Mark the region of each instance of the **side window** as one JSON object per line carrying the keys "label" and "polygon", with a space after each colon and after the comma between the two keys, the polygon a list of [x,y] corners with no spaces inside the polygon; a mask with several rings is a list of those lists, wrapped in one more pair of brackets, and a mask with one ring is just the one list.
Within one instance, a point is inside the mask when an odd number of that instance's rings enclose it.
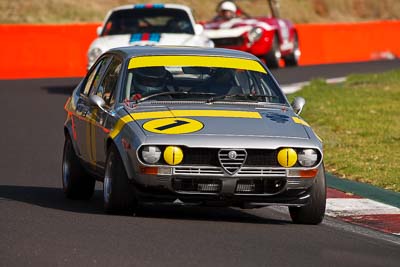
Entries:
{"label": "side window", "polygon": [[99,88],[100,83],[104,75],[111,60],[111,59],[110,55],[109,57],[105,57],[103,61],[98,65],[100,65],[93,80],[93,82],[90,88],[90,95],[93,95]]}
{"label": "side window", "polygon": [[111,57],[107,56],[109,57],[105,57],[99,61],[97,65],[96,65],[91,73],[87,76],[86,83],[84,86],[84,89],[82,93],[88,96],[90,92],[93,91],[93,88],[97,88],[100,82],[100,80],[104,73],[111,59]]}
{"label": "side window", "polygon": [[118,78],[121,70],[122,65],[122,61],[119,59],[114,57],[106,72],[105,73],[104,78],[101,83],[97,90],[96,94],[104,99],[105,101],[108,105],[112,105],[114,103],[115,99],[115,92],[117,85]]}
{"label": "side window", "polygon": [[82,93],[85,95],[88,95],[92,84],[97,72],[102,64],[105,60],[102,60],[104,61],[98,63],[93,70],[89,75],[87,78],[86,83],[84,87],[84,89]]}

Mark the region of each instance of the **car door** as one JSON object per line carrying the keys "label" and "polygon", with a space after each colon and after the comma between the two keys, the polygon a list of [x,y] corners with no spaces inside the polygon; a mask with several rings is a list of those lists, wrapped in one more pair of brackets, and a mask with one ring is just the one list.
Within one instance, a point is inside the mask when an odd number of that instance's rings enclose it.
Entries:
{"label": "car door", "polygon": [[99,86],[101,78],[107,67],[110,62],[111,58],[109,57],[104,57],[98,61],[94,68],[89,72],[82,85],[80,95],[76,105],[76,117],[78,118],[75,122],[75,128],[77,136],[77,142],[79,153],[80,158],[86,163],[92,163],[89,165],[94,165],[93,157],[91,154],[90,141],[91,143],[90,128],[92,123],[91,121],[89,99],[89,93],[93,90]]}
{"label": "car door", "polygon": [[122,60],[116,56],[114,56],[111,61],[100,82],[99,86],[93,89],[90,93],[90,95],[98,95],[106,102],[103,110],[93,105],[90,109],[90,121],[92,122],[90,130],[91,141],[90,146],[90,153],[91,159],[96,165],[98,173],[102,174],[105,166],[106,156],[106,143],[110,130],[117,120],[114,116],[113,109],[115,102],[115,96],[121,71],[122,64]]}

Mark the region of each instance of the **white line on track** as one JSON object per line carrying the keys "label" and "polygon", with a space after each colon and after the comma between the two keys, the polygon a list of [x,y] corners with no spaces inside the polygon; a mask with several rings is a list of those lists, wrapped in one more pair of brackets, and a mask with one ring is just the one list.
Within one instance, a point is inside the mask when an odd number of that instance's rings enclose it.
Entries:
{"label": "white line on track", "polygon": [[333,217],[340,216],[365,215],[390,214],[400,214],[400,208],[395,207],[372,200],[368,199],[344,198],[328,198],[327,201],[326,214]]}
{"label": "white line on track", "polygon": [[[353,233],[359,235],[366,236],[373,239],[384,240],[388,242],[393,243],[400,246],[400,240],[398,236],[394,236],[393,234],[389,234],[372,229],[361,226],[340,220],[327,214],[326,215],[321,225],[323,225],[344,231]],[[279,219],[285,219],[290,220],[288,213],[287,207],[277,206],[271,206],[267,208],[273,210],[276,212],[281,214],[283,216]],[[263,214],[263,208],[258,210],[249,210],[248,213],[255,214],[259,213]]]}
{"label": "white line on track", "polygon": [[[296,92],[302,89],[302,88],[310,83],[309,81],[304,81],[306,82],[300,82],[291,84],[287,84],[281,85],[282,91],[286,94],[291,94]],[[325,80],[327,84],[341,83],[345,81],[346,81],[346,77],[338,77],[334,78],[330,78]]]}

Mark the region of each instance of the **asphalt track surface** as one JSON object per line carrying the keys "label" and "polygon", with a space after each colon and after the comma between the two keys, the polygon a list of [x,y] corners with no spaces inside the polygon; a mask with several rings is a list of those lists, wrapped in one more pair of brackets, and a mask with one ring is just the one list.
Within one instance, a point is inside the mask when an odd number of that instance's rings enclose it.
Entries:
{"label": "asphalt track surface", "polygon": [[[64,103],[79,79],[43,79],[31,80],[0,81],[1,140],[0,183],[0,266],[221,266],[400,266],[400,240],[327,218],[318,226],[293,225],[285,209],[264,208],[255,210],[245,210],[226,208],[176,207],[151,206],[141,209],[136,216],[117,216],[104,214],[102,207],[102,193],[100,183],[92,200],[85,202],[66,200],[61,189],[61,163],[63,143],[63,125],[66,115],[63,109]],[[352,72],[373,72],[400,67],[399,61],[345,64],[340,67],[327,65],[275,71],[281,83],[299,82],[312,77],[321,77],[332,74],[336,77]]]}

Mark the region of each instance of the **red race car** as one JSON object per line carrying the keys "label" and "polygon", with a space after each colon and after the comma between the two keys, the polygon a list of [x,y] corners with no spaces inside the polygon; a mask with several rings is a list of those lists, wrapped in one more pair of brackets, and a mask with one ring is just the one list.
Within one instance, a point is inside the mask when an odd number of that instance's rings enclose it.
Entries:
{"label": "red race car", "polygon": [[276,0],[268,0],[270,5],[272,17],[251,17],[247,14],[233,1],[223,1],[218,4],[217,9],[218,15],[212,20],[204,24],[205,32],[208,37],[213,41],[216,47],[220,47],[234,49],[249,52],[265,60],[268,67],[273,68],[278,68],[281,59],[285,61],[285,66],[294,66],[298,65],[298,61],[301,54],[297,32],[294,26],[289,20],[280,18],[275,4]]}

